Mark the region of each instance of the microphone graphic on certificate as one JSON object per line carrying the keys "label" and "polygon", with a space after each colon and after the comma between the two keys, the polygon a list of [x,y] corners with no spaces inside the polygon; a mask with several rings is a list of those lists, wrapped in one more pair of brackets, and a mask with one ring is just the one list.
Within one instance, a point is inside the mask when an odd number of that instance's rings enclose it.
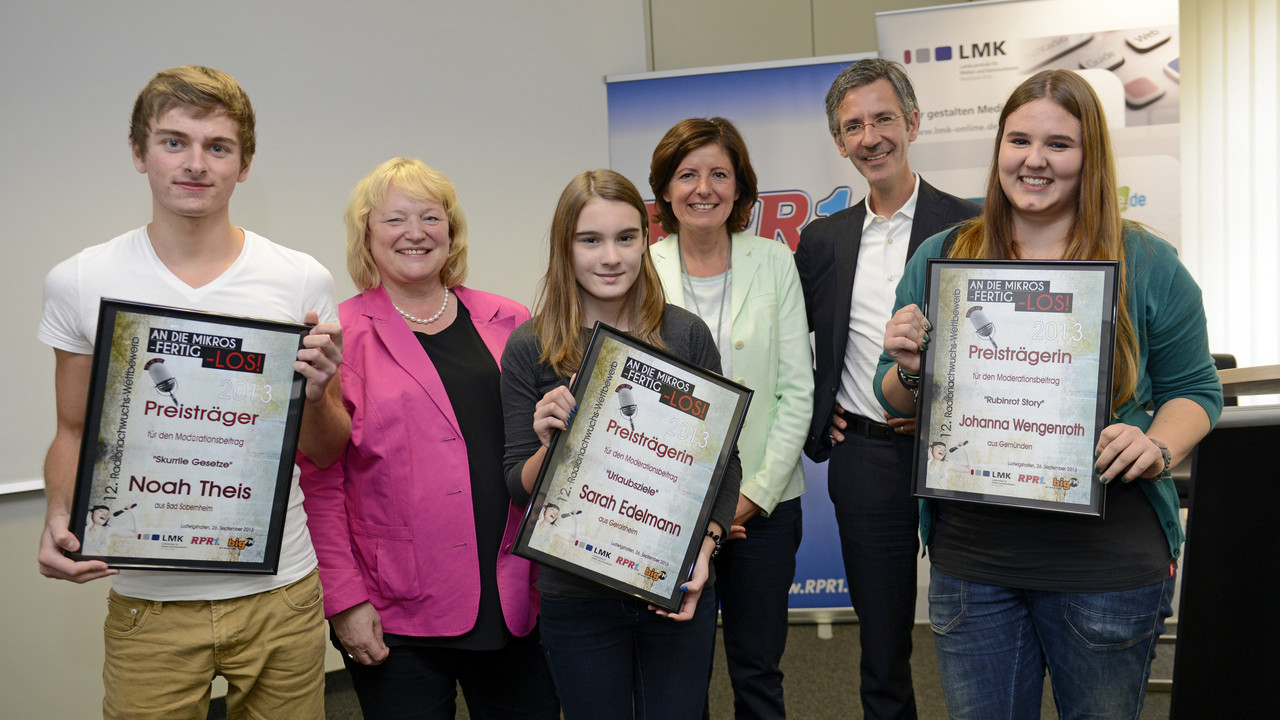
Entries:
{"label": "microphone graphic on certificate", "polygon": [[994,323],[989,320],[981,306],[973,306],[967,311],[966,315],[971,321],[977,334],[981,337],[988,340],[997,351],[998,347],[992,336],[994,331]]}
{"label": "microphone graphic on certificate", "polygon": [[631,430],[635,431],[634,420],[634,416],[637,411],[637,405],[634,397],[632,393],[633,386],[627,383],[621,383],[615,389],[622,414],[628,418]]}
{"label": "microphone graphic on certificate", "polygon": [[155,358],[150,360],[144,365],[144,369],[148,371],[158,393],[168,395],[173,401],[176,406],[180,406],[172,391],[176,386],[176,380],[173,375],[164,364],[164,358]]}

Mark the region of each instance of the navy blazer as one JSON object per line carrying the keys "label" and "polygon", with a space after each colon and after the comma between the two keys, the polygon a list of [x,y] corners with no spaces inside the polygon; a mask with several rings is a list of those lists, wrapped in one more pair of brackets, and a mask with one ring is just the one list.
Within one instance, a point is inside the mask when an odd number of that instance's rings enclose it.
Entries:
{"label": "navy blazer", "polygon": [[[866,214],[865,200],[830,216],[814,220],[803,229],[795,257],[805,298],[809,329],[815,333],[815,393],[812,417],[804,451],[815,462],[826,461],[832,448],[827,437],[847,348],[850,307],[861,234]],[[921,179],[908,250],[908,260],[926,238],[980,214],[980,208],[977,204],[939,191]]]}

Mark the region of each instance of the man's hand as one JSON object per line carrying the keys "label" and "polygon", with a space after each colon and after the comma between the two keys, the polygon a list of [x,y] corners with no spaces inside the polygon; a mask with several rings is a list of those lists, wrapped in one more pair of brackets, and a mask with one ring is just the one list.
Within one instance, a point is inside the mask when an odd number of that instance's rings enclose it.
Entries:
{"label": "man's hand", "polygon": [[79,549],[80,543],[70,531],[67,514],[57,513],[49,516],[41,536],[38,558],[41,574],[46,577],[67,580],[78,583],[85,583],[99,578],[118,574],[119,571],[108,567],[106,563],[98,560],[82,561],[75,561],[65,556],[61,550],[74,551]]}
{"label": "man's hand", "polygon": [[845,439],[843,432],[848,427],[848,423],[843,417],[845,410],[837,402],[833,408],[833,413],[828,433],[828,440],[831,447],[842,443]]}
{"label": "man's hand", "polygon": [[305,392],[307,408],[303,415],[299,438],[298,450],[319,467],[326,468],[338,459],[345,449],[351,433],[351,419],[343,404],[339,374],[343,351],[342,329],[338,323],[318,323],[318,314],[314,311],[307,311],[304,322],[313,326],[309,334],[303,337],[303,348],[298,351],[294,369],[306,379]]}
{"label": "man's hand", "polygon": [[[92,356],[55,349],[55,387],[57,430],[46,456],[44,472],[47,507],[46,520],[39,543],[38,561],[41,574],[47,577],[81,583],[119,573],[99,560],[75,561],[65,556],[62,551],[77,551],[81,545],[70,529],[70,516],[92,366]],[[78,521],[85,524],[86,518],[82,516]]]}
{"label": "man's hand", "polygon": [[309,334],[303,338],[303,348],[298,351],[294,369],[306,378],[306,399],[314,401],[323,397],[328,384],[337,373],[342,360],[343,343],[341,326],[337,323],[319,323],[318,314],[314,311],[308,311],[305,316],[305,323],[313,326]]}

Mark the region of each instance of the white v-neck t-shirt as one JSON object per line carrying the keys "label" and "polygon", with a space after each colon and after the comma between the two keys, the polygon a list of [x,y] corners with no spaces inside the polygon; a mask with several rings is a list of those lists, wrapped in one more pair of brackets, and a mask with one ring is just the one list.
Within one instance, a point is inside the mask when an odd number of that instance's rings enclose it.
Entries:
{"label": "white v-neck t-shirt", "polygon": [[[218,278],[197,289],[176,278],[157,256],[144,226],[87,249],[55,266],[45,279],[43,314],[36,337],[54,348],[77,354],[93,354],[101,297],[286,322],[303,322],[307,311],[316,310],[322,323],[338,321],[332,276],[318,261],[304,253],[287,249],[247,230],[241,254]],[[113,589],[124,595],[151,601],[214,600],[250,595],[290,584],[308,574],[318,564],[307,529],[298,469],[295,464],[288,505],[277,575],[204,573],[123,570],[113,578]]]}

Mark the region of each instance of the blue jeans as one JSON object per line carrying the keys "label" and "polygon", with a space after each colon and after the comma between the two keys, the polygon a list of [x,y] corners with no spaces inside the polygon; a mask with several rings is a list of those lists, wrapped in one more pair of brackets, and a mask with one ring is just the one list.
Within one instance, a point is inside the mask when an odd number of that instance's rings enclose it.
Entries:
{"label": "blue jeans", "polygon": [[929,597],[930,615],[945,698],[951,720],[974,720],[1039,718],[1045,669],[1051,677],[1055,704],[1062,720],[1139,718],[1157,640],[1170,614],[1175,578],[1132,590],[1097,593],[1073,593],[1019,590],[959,580],[932,568]]}
{"label": "blue jeans", "polygon": [[708,686],[707,669],[710,664],[714,641],[716,614],[712,593],[703,592],[692,620],[677,623],[648,610],[645,602],[635,598],[578,598],[543,594],[539,616],[543,646],[566,720],[614,720],[656,718],[675,720],[695,720],[702,715]]}
{"label": "blue jeans", "polygon": [[802,515],[800,498],[777,504],[771,516],[755,516],[745,524],[746,538],[727,543],[716,562],[717,579],[714,590],[721,609],[722,631],[729,675],[732,683],[736,718],[782,718],[786,716],[783,695],[783,674],[779,666],[787,640],[789,591],[796,571],[796,553],[802,537]]}

